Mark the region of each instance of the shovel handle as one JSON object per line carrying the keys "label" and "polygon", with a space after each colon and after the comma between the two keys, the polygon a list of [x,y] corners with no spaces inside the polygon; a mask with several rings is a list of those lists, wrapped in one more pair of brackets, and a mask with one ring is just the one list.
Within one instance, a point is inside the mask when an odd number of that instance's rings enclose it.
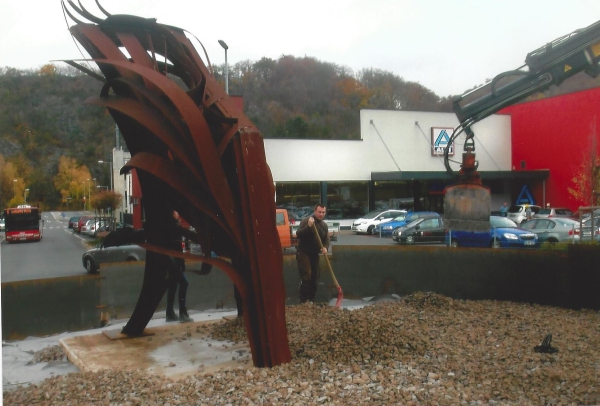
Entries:
{"label": "shovel handle", "polygon": [[[334,286],[339,289],[340,287],[339,283],[338,283],[333,271],[327,255],[328,254],[323,254],[325,258],[330,274],[334,283]],[[315,225],[314,226],[314,223],[312,227],[315,233],[318,242],[321,249],[321,251],[324,247]]]}

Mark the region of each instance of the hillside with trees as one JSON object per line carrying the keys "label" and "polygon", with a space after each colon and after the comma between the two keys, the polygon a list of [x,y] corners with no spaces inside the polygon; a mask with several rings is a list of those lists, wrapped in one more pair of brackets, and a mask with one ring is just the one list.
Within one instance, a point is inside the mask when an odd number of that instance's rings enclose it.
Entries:
{"label": "hillside with trees", "polygon": [[[81,195],[82,191],[65,189],[65,185],[58,180],[61,157],[68,158],[72,174],[67,175],[78,181],[95,178],[98,185],[109,185],[109,174],[106,165],[99,164],[98,160],[108,161],[115,142],[115,124],[104,108],[83,104],[87,97],[99,95],[102,83],[66,65],[48,64],[38,70],[19,70],[8,67],[0,68],[0,208],[21,202],[28,188],[28,202],[40,203],[44,209],[66,207],[68,195]],[[391,72],[370,68],[355,72],[346,67],[308,57],[282,56],[278,59],[263,58],[258,61],[243,61],[229,66],[229,94],[243,96],[245,112],[267,138],[334,139],[360,139],[360,109],[378,109],[443,112],[451,112],[451,97],[441,97],[418,83],[409,81]],[[583,75],[578,75],[560,87],[533,98],[538,98],[598,86],[598,81]],[[224,65],[214,66],[216,80],[224,84]]]}

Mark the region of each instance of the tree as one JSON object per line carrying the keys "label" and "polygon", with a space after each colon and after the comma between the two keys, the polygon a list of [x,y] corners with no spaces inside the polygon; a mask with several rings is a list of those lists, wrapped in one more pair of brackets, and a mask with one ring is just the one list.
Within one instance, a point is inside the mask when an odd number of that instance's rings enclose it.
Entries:
{"label": "tree", "polygon": [[23,177],[18,170],[17,165],[13,162],[5,160],[4,156],[0,154],[0,209],[7,207],[15,207],[20,204],[24,204],[24,196],[25,182]]}
{"label": "tree", "polygon": [[104,211],[114,213],[115,209],[122,203],[122,195],[113,191],[103,191],[92,198],[90,203],[92,208],[100,212]]}
{"label": "tree", "polygon": [[82,202],[82,208],[87,189],[89,194],[89,181],[92,177],[88,169],[85,165],[78,165],[73,158],[63,157],[59,158],[58,172],[54,179],[54,184],[57,190],[60,190],[60,194],[62,198],[62,202],[66,203],[68,198],[74,199]]}
{"label": "tree", "polygon": [[591,138],[589,151],[583,153],[581,163],[575,172],[575,175],[572,179],[574,186],[568,188],[568,193],[580,202],[589,202],[589,206],[596,206],[600,204],[600,158],[597,147],[597,135],[594,127]]}

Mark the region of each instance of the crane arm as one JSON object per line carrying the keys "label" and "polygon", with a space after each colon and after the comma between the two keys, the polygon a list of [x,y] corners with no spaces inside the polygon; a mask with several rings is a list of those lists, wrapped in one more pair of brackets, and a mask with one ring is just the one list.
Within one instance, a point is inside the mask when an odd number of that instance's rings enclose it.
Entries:
{"label": "crane arm", "polygon": [[552,85],[560,85],[565,79],[583,71],[595,78],[600,72],[600,21],[589,26],[575,31],[557,39],[527,54],[524,66],[516,70],[505,72],[500,74],[487,84],[456,98],[453,102],[453,109],[460,122],[460,126],[466,129],[470,127],[475,123],[495,113],[503,108],[518,102],[530,95],[547,89]]}

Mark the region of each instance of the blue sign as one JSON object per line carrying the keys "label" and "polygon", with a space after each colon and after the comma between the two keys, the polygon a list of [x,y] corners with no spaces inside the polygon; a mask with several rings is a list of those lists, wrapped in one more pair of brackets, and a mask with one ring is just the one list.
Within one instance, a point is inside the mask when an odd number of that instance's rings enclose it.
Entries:
{"label": "blue sign", "polygon": [[528,204],[535,205],[535,200],[529,190],[526,184],[522,188],[520,193],[516,201],[516,204]]}
{"label": "blue sign", "polygon": [[450,144],[450,140],[453,133],[453,128],[438,128],[432,127],[432,155],[437,156],[444,154],[444,149],[449,145],[449,155],[454,155],[454,145]]}

